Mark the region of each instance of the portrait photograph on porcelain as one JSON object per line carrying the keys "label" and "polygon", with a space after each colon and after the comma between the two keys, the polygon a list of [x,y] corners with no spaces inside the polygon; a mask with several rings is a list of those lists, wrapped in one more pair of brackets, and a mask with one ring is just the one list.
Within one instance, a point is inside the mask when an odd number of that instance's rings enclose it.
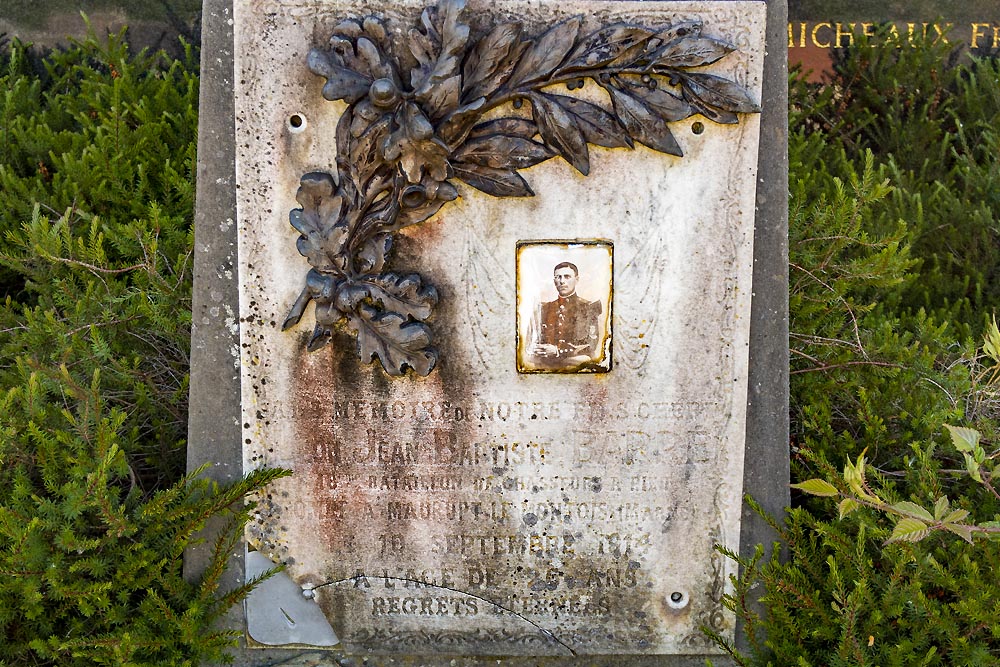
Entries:
{"label": "portrait photograph on porcelain", "polygon": [[584,373],[607,372],[611,369],[611,318],[613,271],[613,243],[602,240],[540,240],[519,242],[517,246],[517,370],[523,373]]}

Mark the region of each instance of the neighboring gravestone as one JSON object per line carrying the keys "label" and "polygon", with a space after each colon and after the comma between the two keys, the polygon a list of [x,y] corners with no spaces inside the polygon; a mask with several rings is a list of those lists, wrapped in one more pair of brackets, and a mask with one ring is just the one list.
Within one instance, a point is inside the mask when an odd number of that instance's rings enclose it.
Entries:
{"label": "neighboring gravestone", "polygon": [[789,5],[789,20],[787,30],[787,43],[790,65],[798,64],[811,81],[821,81],[831,68],[835,51],[852,45],[863,36],[872,43],[888,42],[900,48],[907,48],[916,43],[948,44],[957,50],[965,49],[980,57],[996,56],[1000,51],[1000,5],[994,0],[967,0],[961,3],[943,3],[938,0],[911,0],[888,2],[881,0],[793,0]]}
{"label": "neighboring gravestone", "polygon": [[6,37],[16,37],[37,47],[50,47],[67,46],[72,39],[82,39],[93,33],[101,40],[106,33],[116,33],[127,27],[127,40],[135,53],[144,48],[165,50],[174,57],[183,57],[185,49],[179,38],[196,45],[200,40],[201,16],[201,0],[163,0],[139,3],[128,0],[49,0],[43,3],[32,0],[5,0],[0,6],[0,43]]}
{"label": "neighboring gravestone", "polygon": [[[780,67],[765,74],[765,25],[783,24],[762,2],[449,2],[401,3],[238,2],[234,12],[243,466],[280,465],[295,471],[262,496],[247,538],[257,553],[286,566],[290,579],[331,625],[311,641],[296,628],[299,615],[260,595],[250,601],[251,642],[330,645],[349,653],[561,656],[716,653],[701,626],[733,639],[736,619],[720,603],[735,565],[714,550],[716,543],[737,551],[767,537],[741,518],[744,486],[780,512],[787,482],[783,113],[765,109],[775,99],[784,104]],[[254,623],[270,607],[282,612],[288,631]]]}

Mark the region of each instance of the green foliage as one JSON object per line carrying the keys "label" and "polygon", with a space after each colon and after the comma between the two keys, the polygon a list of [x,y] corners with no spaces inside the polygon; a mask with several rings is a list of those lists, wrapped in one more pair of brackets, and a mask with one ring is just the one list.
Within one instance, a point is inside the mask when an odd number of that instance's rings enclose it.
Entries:
{"label": "green foliage", "polygon": [[[868,468],[864,454],[854,462],[845,462],[840,488],[823,479],[814,478],[790,486],[815,496],[841,497],[838,507],[840,520],[863,507],[872,508],[896,521],[893,530],[886,542],[919,542],[935,531],[946,531],[956,534],[972,545],[974,536],[1000,540],[1000,522],[993,519],[980,522],[970,519],[970,510],[953,508],[947,495],[938,496],[932,505],[925,506],[908,500],[892,502],[868,483]],[[989,458],[980,443],[981,434],[976,429],[946,425],[953,447],[964,456],[968,476],[989,491],[993,500],[1000,500],[1000,495],[995,486],[996,467],[993,454]]]}
{"label": "green foliage", "polygon": [[[1,285],[9,298],[0,313],[2,359],[16,359],[44,373],[65,363],[78,378],[89,378],[95,369],[102,369],[102,396],[129,415],[126,427],[137,431],[132,441],[142,444],[135,461],[144,488],[155,489],[164,472],[176,479],[183,465],[186,424],[186,379],[190,324],[190,275],[197,110],[197,76],[193,53],[184,64],[158,55],[130,56],[119,35],[101,44],[92,39],[64,52],[53,52],[45,62],[47,77],[44,81],[24,71],[30,59],[24,46],[13,44],[6,74],[0,81],[4,135],[0,145],[0,262],[7,272]],[[0,386],[14,386],[19,377],[4,378],[14,365],[0,366]]]}
{"label": "green foliage", "polygon": [[900,292],[901,304],[911,311],[922,308],[939,319],[955,322],[963,336],[978,335],[983,324],[982,314],[993,308],[1000,297],[1000,124],[1000,59],[977,60],[956,67],[957,54],[944,41],[934,45],[930,40],[916,48],[874,47],[862,44],[841,54],[830,86],[818,91],[796,82],[801,115],[793,119],[793,128],[818,135],[830,150],[845,150],[855,164],[866,151],[873,151],[895,188],[887,203],[873,214],[872,229],[895,227],[898,220],[905,221],[913,256],[920,260],[916,279]]}
{"label": "green foliage", "polygon": [[[790,152],[790,272],[793,471],[802,493],[778,529],[788,558],[750,558],[727,601],[744,618],[752,650],[735,658],[744,665],[992,665],[1000,651],[1000,597],[992,577],[1000,542],[972,537],[996,533],[1000,499],[991,489],[1000,400],[1000,331],[991,325],[990,310],[1000,299],[1000,132],[1000,65],[993,60],[956,65],[944,47],[872,48],[862,45],[843,55],[831,85],[819,89],[794,82]],[[0,352],[0,665],[183,665],[216,658],[231,637],[207,628],[245,589],[219,596],[221,568],[247,513],[239,499],[282,473],[262,471],[226,489],[184,475],[197,80],[193,52],[181,63],[157,54],[129,55],[120,35],[100,44],[92,39],[42,59],[17,42],[0,55]],[[178,557],[210,515],[228,509],[232,522],[201,582],[185,582]],[[761,589],[769,615],[759,619],[749,603]],[[985,334],[982,352],[970,341]]]}
{"label": "green foliage", "polygon": [[[793,507],[784,521],[774,524],[782,541],[772,559],[747,559],[727,603],[744,619],[752,650],[745,656],[727,647],[741,665],[995,665],[1000,651],[1000,595],[991,572],[1000,554],[1000,542],[973,536],[992,537],[1000,511],[1000,498],[989,489],[999,415],[996,380],[1000,331],[994,333],[990,315],[1000,296],[1000,191],[996,129],[1000,120],[1000,67],[996,61],[955,62],[944,47],[927,44],[914,48],[860,46],[842,54],[829,84],[818,88],[793,80],[790,137],[790,275],[791,371]],[[963,424],[978,440],[951,440],[943,424]],[[749,601],[761,596],[768,615],[759,618]],[[982,353],[974,341],[986,335]]]}
{"label": "green foliage", "polygon": [[[234,638],[211,625],[246,589],[220,594],[222,568],[248,515],[241,499],[282,472],[261,472],[223,489],[184,473],[190,321],[192,231],[197,99],[196,53],[180,63],[160,54],[129,54],[120,34],[100,43],[93,38],[41,59],[16,41],[0,58],[0,267],[4,300],[0,307],[0,665],[190,665],[201,659],[217,659]],[[181,577],[181,555],[211,515],[229,512],[231,521],[202,580],[191,583]]]}
{"label": "green foliage", "polygon": [[[778,531],[789,549],[787,562],[776,556],[766,562],[743,561],[747,573],[727,602],[748,620],[754,631],[753,654],[737,657],[740,665],[790,665],[839,667],[925,665],[996,665],[997,621],[1000,608],[991,579],[992,565],[1000,554],[996,542],[978,542],[974,548],[952,534],[935,534],[918,543],[901,542],[884,545],[894,530],[893,522],[874,510],[860,509],[842,520],[823,518],[802,508],[794,508]],[[754,585],[764,585],[768,619],[757,618],[745,601],[753,596]]]}
{"label": "green foliage", "polygon": [[[58,380],[30,371],[22,364],[23,384],[0,395],[2,439],[0,443],[0,488],[4,488],[0,517],[0,631],[0,664],[107,665],[188,665],[200,658],[218,657],[233,640],[232,633],[210,629],[216,619],[247,592],[245,587],[219,595],[219,578],[248,513],[240,501],[244,495],[284,473],[274,470],[255,472],[245,479],[222,490],[193,475],[152,494],[143,493],[129,464],[126,414],[103,403],[101,374],[96,371],[89,386],[81,386],[65,366]],[[206,576],[196,584],[186,583],[181,574],[181,553],[210,516],[231,512],[233,525],[216,548]]]}
{"label": "green foliage", "polygon": [[820,135],[797,132],[790,136],[791,191],[790,220],[790,354],[793,452],[799,448],[841,452],[850,457],[867,448],[880,465],[898,467],[903,464],[899,448],[885,448],[886,439],[902,443],[934,436],[942,422],[961,418],[960,408],[943,398],[942,382],[960,392],[966,392],[967,374],[962,368],[941,369],[940,358],[953,354],[956,343],[951,326],[937,323],[920,310],[907,314],[902,294],[917,278],[911,246],[904,241],[908,233],[904,221],[882,226],[878,221],[892,190],[885,166],[877,167],[870,150],[859,157],[858,171],[843,149],[824,146]]}

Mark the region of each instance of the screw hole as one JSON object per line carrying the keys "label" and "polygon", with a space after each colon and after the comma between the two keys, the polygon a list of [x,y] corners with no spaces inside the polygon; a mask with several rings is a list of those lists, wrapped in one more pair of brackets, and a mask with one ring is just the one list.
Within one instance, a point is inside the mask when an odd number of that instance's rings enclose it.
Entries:
{"label": "screw hole", "polygon": [[683,591],[674,591],[667,596],[667,604],[671,609],[680,610],[688,606],[689,600],[688,596]]}
{"label": "screw hole", "polygon": [[306,118],[301,114],[297,113],[291,115],[288,120],[288,129],[292,132],[300,132],[304,130],[306,126]]}

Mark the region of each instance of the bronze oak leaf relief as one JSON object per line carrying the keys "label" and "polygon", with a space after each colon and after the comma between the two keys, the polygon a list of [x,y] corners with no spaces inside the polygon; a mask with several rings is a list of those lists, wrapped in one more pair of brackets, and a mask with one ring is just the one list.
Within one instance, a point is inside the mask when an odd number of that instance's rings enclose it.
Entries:
{"label": "bronze oak leaf relief", "polygon": [[[331,342],[334,329],[341,326],[357,335],[357,352],[365,364],[377,358],[389,375],[430,374],[438,358],[429,322],[438,300],[437,290],[418,275],[386,271],[394,231],[431,218],[442,206],[458,197],[455,180],[495,197],[526,197],[535,194],[519,171],[558,155],[585,176],[590,170],[589,145],[632,148],[637,143],[680,158],[683,154],[670,125],[697,114],[717,123],[738,123],[739,115],[759,112],[759,107],[741,85],[703,70],[736,49],[733,45],[703,34],[701,22],[689,22],[658,28],[618,23],[584,33],[582,17],[573,17],[532,36],[518,22],[502,23],[476,35],[462,19],[465,0],[445,0],[424,10],[416,28],[391,35],[378,17],[344,21],[334,29],[328,48],[313,49],[308,56],[308,69],[325,79],[323,98],[348,104],[336,128],[336,175],[315,172],[303,175],[289,222],[300,233],[296,248],[311,264],[303,289],[282,325],[285,330],[298,323],[308,303],[314,301],[316,326],[307,348],[314,351]],[[606,107],[571,95],[589,82],[606,91]],[[554,92],[559,84],[572,94]]]}

